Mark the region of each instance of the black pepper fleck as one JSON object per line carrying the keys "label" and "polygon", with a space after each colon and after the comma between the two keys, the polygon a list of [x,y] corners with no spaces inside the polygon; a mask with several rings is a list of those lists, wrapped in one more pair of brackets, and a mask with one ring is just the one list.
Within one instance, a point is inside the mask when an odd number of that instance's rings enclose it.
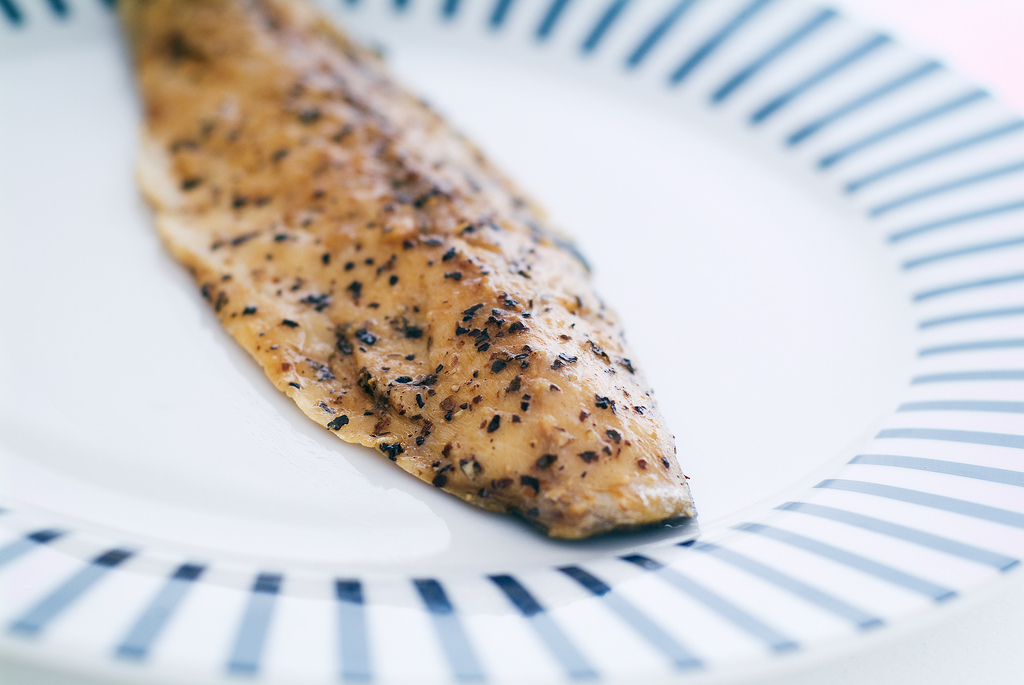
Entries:
{"label": "black pepper fleck", "polygon": [[336,347],[342,354],[349,355],[353,354],[354,350],[350,342],[343,335],[339,335],[336,342]]}
{"label": "black pepper fleck", "polygon": [[243,234],[231,239],[230,244],[233,246],[239,246],[250,240],[255,237],[260,233],[258,231],[254,231],[249,233]]}
{"label": "black pepper fleck", "polygon": [[321,114],[320,110],[316,108],[309,108],[299,114],[299,118],[300,122],[307,125],[315,122],[320,118]]}
{"label": "black pepper fleck", "polygon": [[310,294],[301,300],[302,303],[313,306],[317,312],[321,312],[331,305],[330,297],[325,294]]}
{"label": "black pepper fleck", "polygon": [[366,329],[358,329],[354,335],[359,341],[371,347],[377,341],[377,337]]}
{"label": "black pepper fleck", "polygon": [[334,419],[326,425],[330,430],[338,430],[349,423],[349,418],[345,414]]}
{"label": "black pepper fleck", "polygon": [[570,364],[576,362],[578,358],[575,356],[569,355],[565,353],[559,353],[557,359],[551,364],[551,369],[556,370],[561,368],[567,364]]}
{"label": "black pepper fleck", "polygon": [[557,460],[557,455],[551,454],[547,454],[542,456],[536,460],[536,466],[543,469],[548,467]]}

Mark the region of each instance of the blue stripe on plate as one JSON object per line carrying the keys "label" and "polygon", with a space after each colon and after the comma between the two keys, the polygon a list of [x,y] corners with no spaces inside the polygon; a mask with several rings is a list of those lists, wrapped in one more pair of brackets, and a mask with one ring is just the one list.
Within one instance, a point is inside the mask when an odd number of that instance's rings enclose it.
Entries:
{"label": "blue stripe on plate", "polygon": [[629,4],[630,0],[614,0],[600,17],[598,21],[588,35],[581,47],[582,52],[587,53],[591,53],[597,48],[604,36],[616,21],[625,8]]}
{"label": "blue stripe on plate", "polygon": [[284,577],[280,574],[262,573],[257,576],[250,594],[249,600],[232,648],[227,667],[228,672],[233,675],[254,675],[258,672],[276,598]]}
{"label": "blue stripe on plate", "polygon": [[98,556],[24,613],[10,624],[9,631],[14,634],[26,637],[36,636],[41,631],[113,569],[133,555],[133,551],[125,549],[112,549]]}
{"label": "blue stripe on plate", "polygon": [[911,379],[911,384],[939,383],[948,382],[993,381],[1024,381],[1024,370],[1003,369],[1005,370],[977,370],[928,374],[917,376]]}
{"label": "blue stripe on plate", "polygon": [[935,346],[924,348],[918,351],[918,356],[922,357],[943,354],[984,350],[1007,349],[1012,349],[1024,347],[1024,339],[1002,339],[1000,340],[993,340],[973,341],[958,343]]}
{"label": "blue stripe on plate", "polygon": [[498,29],[502,26],[506,19],[509,11],[515,0],[497,0],[495,7],[489,20],[489,25],[492,30]]}
{"label": "blue stripe on plate", "polygon": [[782,510],[798,512],[838,522],[892,537],[1005,571],[1020,563],[1014,558],[947,538],[868,516],[828,506],[799,502],[790,502],[777,507]]}
{"label": "blue stripe on plate", "polygon": [[47,0],[47,3],[51,11],[60,18],[66,18],[69,14],[69,8],[64,0]]}
{"label": "blue stripe on plate", "polygon": [[445,0],[445,1],[442,7],[442,16],[446,19],[452,19],[457,15],[460,4],[460,0]]}
{"label": "blue stripe on plate", "polygon": [[935,288],[915,294],[912,299],[915,301],[922,301],[931,298],[964,291],[1016,283],[1024,281],[1024,273],[1010,274],[954,284]]}
{"label": "blue stripe on plate", "polygon": [[1024,514],[964,500],[922,492],[905,488],[860,481],[835,479],[823,481],[814,487],[868,494],[936,509],[1002,524],[1018,528],[1024,528]]}
{"label": "blue stripe on plate", "polygon": [[441,584],[436,579],[414,579],[413,582],[433,620],[439,638],[455,678],[459,682],[484,682],[486,678],[479,660],[461,623]]}
{"label": "blue stripe on plate", "polygon": [[402,12],[408,9],[409,4],[409,0],[393,0],[394,9],[399,12]]}
{"label": "blue stripe on plate", "polygon": [[702,668],[703,664],[691,651],[682,645],[662,628],[605,583],[578,566],[564,566],[557,569],[572,578],[594,595],[601,598],[605,604],[637,633],[643,637],[648,643],[668,658],[677,669],[688,670]]}
{"label": "blue stripe on plate", "polygon": [[813,121],[805,125],[790,135],[786,141],[788,146],[795,146],[835,122],[921,79],[942,69],[942,65],[935,61],[929,61],[855,98]]}
{"label": "blue stripe on plate", "polygon": [[924,329],[936,326],[975,320],[1008,317],[1024,315],[1024,307],[1010,307],[1006,308],[970,312],[929,319],[923,321],[919,323],[919,328]]}
{"label": "blue stripe on plate", "polygon": [[349,579],[340,579],[335,581],[335,592],[338,603],[338,610],[340,669],[340,677],[343,682],[370,682],[373,678],[371,663],[362,584],[359,580]]}
{"label": "blue stripe on plate", "polygon": [[19,539],[9,543],[0,549],[0,567],[1,567],[34,549],[39,545],[47,543],[65,534],[64,531],[54,530],[40,530],[29,534]]}
{"label": "blue stripe on plate", "polygon": [[753,0],[703,43],[672,73],[669,80],[671,84],[678,84],[688,77],[690,73],[719,48],[736,32],[774,0]]}
{"label": "blue stripe on plate", "polygon": [[899,405],[897,412],[914,411],[932,411],[936,410],[992,412],[999,413],[1024,413],[1024,402],[973,400],[937,400],[933,401],[910,402]]}
{"label": "blue stripe on plate", "polygon": [[631,68],[636,68],[653,48],[697,0],[681,0],[662,18],[636,47],[626,60],[626,67]]}
{"label": "blue stripe on plate", "polygon": [[599,678],[597,671],[591,666],[586,658],[539,603],[520,582],[510,575],[495,575],[489,577],[502,591],[512,603],[529,622],[542,642],[566,672],[569,678],[576,680],[594,680]]}
{"label": "blue stripe on plate", "polygon": [[928,458],[881,454],[862,454],[853,458],[849,463],[856,464],[878,465],[927,471],[1017,486],[1024,487],[1024,472]]}
{"label": "blue stripe on plate", "polygon": [[901,266],[905,269],[911,269],[941,261],[1011,248],[1024,245],[1024,236],[966,246],[937,253],[930,254],[904,261]]}
{"label": "blue stripe on plate", "polygon": [[824,9],[815,13],[811,18],[746,66],[741,69],[714,91],[710,98],[712,104],[719,104],[729,97],[733,92],[771,64],[838,16],[833,9]]}
{"label": "blue stripe on plate", "polygon": [[187,563],[178,567],[131,628],[116,649],[114,654],[119,658],[138,661],[145,658],[169,619],[194,583],[205,570],[205,566]]}
{"label": "blue stripe on plate", "polygon": [[924,152],[898,162],[893,163],[859,178],[848,182],[845,186],[845,191],[850,194],[890,176],[935,160],[948,155],[962,151],[1024,129],[1024,120],[1015,120],[958,140]]}
{"label": "blue stripe on plate", "polygon": [[797,650],[798,646],[795,641],[719,595],[675,570],[664,565],[646,556],[634,554],[620,557],[624,560],[655,573],[666,582],[696,600],[744,631],[761,641],[773,652],[782,653]]}
{"label": "blue stripe on plate", "polygon": [[557,24],[570,0],[553,0],[553,1],[537,29],[535,36],[537,40],[545,40],[550,36]]}
{"label": "blue stripe on plate", "polygon": [[20,9],[12,0],[0,0],[0,11],[10,23],[16,26],[22,24],[24,19]]}
{"label": "blue stripe on plate", "polygon": [[883,625],[882,620],[835,597],[753,559],[729,549],[709,543],[697,542],[692,549],[710,554],[730,564],[779,587],[822,609],[848,620],[863,630],[873,629]]}
{"label": "blue stripe on plate", "polygon": [[888,238],[889,242],[898,242],[917,235],[942,228],[972,221],[979,219],[1017,211],[1024,209],[1024,200],[987,207],[929,222],[892,233]]}
{"label": "blue stripe on plate", "polygon": [[936,601],[944,601],[955,597],[956,593],[952,590],[878,562],[873,561],[853,553],[789,531],[762,524],[747,523],[736,526],[738,529],[764,536],[804,550],[839,563],[906,589],[929,597]]}
{"label": "blue stripe on plate", "polygon": [[1018,162],[1013,164],[1001,166],[987,171],[974,174],[924,189],[878,205],[869,210],[869,215],[876,217],[909,204],[954,190],[1018,172],[1024,171],[1024,162]]}
{"label": "blue stripe on plate", "polygon": [[854,154],[902,133],[973,103],[989,98],[990,94],[983,90],[974,90],[937,106],[923,111],[898,122],[887,126],[821,158],[818,163],[819,168],[828,168]]}
{"label": "blue stripe on plate", "polygon": [[762,123],[788,104],[800,96],[828,79],[837,73],[849,67],[878,49],[891,43],[891,38],[883,34],[876,34],[853,49],[802,80],[774,98],[753,113],[750,117],[750,123],[754,125]]}
{"label": "blue stripe on plate", "polygon": [[1012,434],[949,429],[921,428],[893,428],[881,430],[874,438],[878,439],[921,439],[943,441],[1024,449],[1024,436]]}

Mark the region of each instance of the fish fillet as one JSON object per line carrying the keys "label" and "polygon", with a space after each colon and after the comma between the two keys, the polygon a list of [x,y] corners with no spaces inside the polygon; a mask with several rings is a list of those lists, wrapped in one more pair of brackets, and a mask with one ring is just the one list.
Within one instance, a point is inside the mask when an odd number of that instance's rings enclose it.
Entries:
{"label": "fish fillet", "polygon": [[592,291],[587,267],[573,247],[546,227],[543,211],[432,110],[391,80],[378,55],[354,43],[307,4],[288,0],[123,0],[117,4],[135,61],[144,112],[139,168],[141,188],[155,209],[159,234],[174,256],[187,267],[224,326],[306,415],[344,440],[375,448],[405,471],[482,509],[519,514],[554,537],[577,538],[695,514],[686,480],[677,462],[673,439],[628,350],[615,316]]}

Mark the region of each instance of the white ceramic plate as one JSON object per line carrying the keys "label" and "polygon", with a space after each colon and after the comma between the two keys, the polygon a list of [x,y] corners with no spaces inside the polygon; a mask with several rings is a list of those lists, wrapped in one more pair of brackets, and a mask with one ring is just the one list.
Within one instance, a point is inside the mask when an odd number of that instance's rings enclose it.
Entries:
{"label": "white ceramic plate", "polygon": [[558,682],[587,679],[659,682],[754,673],[939,611],[939,605],[990,582],[1024,555],[1024,392],[1024,119],[941,66],[828,9],[788,0],[537,0],[338,2],[325,5],[357,34],[385,48],[398,75],[464,129],[547,205],[594,263],[597,288],[621,314],[677,439],[701,514],[696,523],[572,544],[547,541],[517,521],[478,512],[402,473],[372,452],[343,444],[304,418],[220,329],[188,278],[161,250],[132,178],[138,107],[111,9],[99,0],[0,0],[0,657],[126,682],[215,682],[246,675],[273,682]]}

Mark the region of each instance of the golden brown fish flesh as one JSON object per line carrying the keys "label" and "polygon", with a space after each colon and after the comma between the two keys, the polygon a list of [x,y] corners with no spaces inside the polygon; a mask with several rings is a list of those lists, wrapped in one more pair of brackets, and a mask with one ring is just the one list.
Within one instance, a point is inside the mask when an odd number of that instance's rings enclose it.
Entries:
{"label": "golden brown fish flesh", "polygon": [[120,0],[120,11],[133,51],[145,113],[140,162],[141,186],[156,211],[159,231],[170,251],[189,269],[225,327],[308,416],[347,441],[369,446],[417,477],[484,509],[518,513],[556,537],[572,538],[694,514],[686,479],[677,463],[672,438],[626,347],[615,317],[592,292],[587,268],[574,250],[544,226],[543,212],[439,116],[391,80],[377,55],[353,43],[307,4],[284,0]]}

